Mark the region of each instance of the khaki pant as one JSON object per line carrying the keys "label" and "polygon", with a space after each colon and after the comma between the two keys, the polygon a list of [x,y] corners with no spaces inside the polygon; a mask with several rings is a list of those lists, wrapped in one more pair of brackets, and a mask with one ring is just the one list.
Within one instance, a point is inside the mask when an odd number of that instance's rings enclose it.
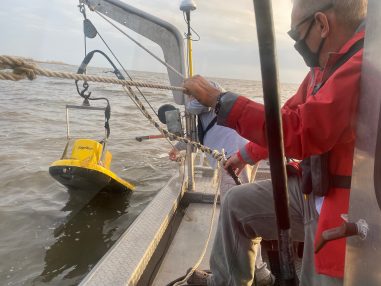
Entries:
{"label": "khaki pant", "polygon": [[[221,202],[223,201],[227,192],[231,189],[236,186],[234,179],[230,176],[226,170],[221,170],[221,177],[220,190],[220,194]],[[242,171],[238,178],[240,178],[242,183],[245,184],[249,183],[249,180],[251,173],[252,166],[246,166]]]}
{"label": "khaki pant", "polygon": [[[210,260],[210,266],[212,274],[209,278],[208,285],[213,286],[251,286],[254,278],[256,252],[259,246],[256,238],[261,237],[265,240],[277,240],[277,229],[271,181],[266,180],[234,187],[226,193],[221,208],[218,225]],[[314,270],[313,247],[313,241],[317,223],[318,215],[316,211],[313,196],[306,200],[300,189],[300,180],[296,177],[291,177],[288,181],[292,236],[295,241],[304,241],[304,252],[300,285],[307,286],[338,286],[343,284],[342,280],[322,275],[318,275]]]}
{"label": "khaki pant", "polygon": [[[270,272],[267,267],[267,265],[262,259],[261,252],[261,248],[257,246],[255,264],[255,269],[257,281],[264,279],[266,279]],[[220,188],[220,192],[221,204],[222,204],[226,194],[232,188],[237,186],[233,178],[224,170],[222,170]],[[252,173],[254,167],[247,165],[242,171],[239,176],[243,185],[249,183]],[[261,238],[258,238],[254,241],[259,245]]]}

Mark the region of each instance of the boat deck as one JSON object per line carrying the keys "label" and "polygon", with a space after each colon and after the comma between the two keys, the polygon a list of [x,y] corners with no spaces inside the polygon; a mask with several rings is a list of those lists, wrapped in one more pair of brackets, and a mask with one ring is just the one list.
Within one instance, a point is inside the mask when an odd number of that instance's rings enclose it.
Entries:
{"label": "boat deck", "polygon": [[[162,240],[179,206],[179,199],[183,194],[182,183],[183,176],[180,171],[180,174],[173,176],[138,217],[134,222],[92,270],[82,281],[79,285],[111,285],[115,286],[120,285],[138,285],[139,281],[148,266],[153,255]],[[149,284],[140,284],[144,286]]]}
{"label": "boat deck", "polygon": [[[186,212],[177,232],[170,246],[152,285],[157,286],[167,285],[171,281],[186,274],[187,270],[195,265],[199,258],[203,250],[208,237],[212,215],[212,205],[193,203],[186,209]],[[215,186],[212,182],[212,176],[204,173],[203,176],[197,175],[197,166],[196,169],[196,192],[211,193],[215,192]],[[219,205],[217,205],[211,236],[205,255],[198,269],[210,269],[209,264],[209,259],[216,231],[216,227],[219,214]],[[256,180],[270,179],[270,171],[267,162],[262,162],[258,168],[255,176]]]}
{"label": "boat deck", "polygon": [[[198,260],[203,250],[207,240],[212,216],[212,205],[195,203],[191,203],[187,208],[178,230],[170,246],[152,285],[161,286],[166,285],[171,281],[181,276],[185,275],[186,271],[194,265]],[[215,184],[213,184],[213,177],[205,174],[202,176],[195,176],[196,188],[198,192],[211,193],[215,192]],[[213,224],[213,229],[206,253],[199,268],[202,269],[209,269],[209,260],[211,249],[215,234],[217,221],[219,214],[219,205],[217,207]],[[196,172],[197,175],[197,167]]]}
{"label": "boat deck", "polygon": [[[208,236],[212,214],[212,203],[192,203],[187,207],[183,207],[180,203],[184,193],[182,168],[180,168],[180,174],[172,177],[130,227],[84,279],[80,285],[135,285],[142,286],[153,285],[162,286],[181,276],[196,263],[201,254]],[[196,193],[213,193],[215,189],[215,175],[212,169],[200,166],[195,168]],[[219,206],[217,206],[212,234],[205,256],[199,268],[204,269],[209,269],[209,259],[219,213]],[[269,178],[269,168],[265,161],[259,167],[257,173],[257,179]]]}

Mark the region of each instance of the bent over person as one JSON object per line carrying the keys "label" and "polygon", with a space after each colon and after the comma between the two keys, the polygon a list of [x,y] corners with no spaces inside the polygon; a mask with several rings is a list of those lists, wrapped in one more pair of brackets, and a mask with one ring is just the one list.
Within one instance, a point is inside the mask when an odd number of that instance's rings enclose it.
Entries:
{"label": "bent over person", "polygon": [[[185,106],[186,111],[198,117],[198,123],[197,127],[198,131],[198,138],[200,143],[214,150],[220,150],[224,149],[227,159],[249,142],[240,136],[235,130],[225,127],[217,125],[217,117],[214,111],[211,107],[207,107],[201,104],[195,98],[189,98],[186,103]],[[236,184],[232,177],[224,169],[221,175],[220,192],[221,202],[223,201],[226,192]],[[176,160],[180,150],[186,150],[186,144],[179,141],[169,153],[170,160]],[[250,168],[243,168],[238,174],[242,183],[246,183],[250,182],[251,172]],[[217,167],[217,161],[208,153],[207,158],[211,167],[215,170]],[[212,82],[213,81],[209,82],[221,92],[226,92],[219,84]]]}
{"label": "bent over person", "polygon": [[[345,239],[328,242],[318,253],[314,254],[316,241],[323,231],[341,225],[343,221],[342,215],[348,213],[350,185],[352,170],[355,141],[356,113],[360,90],[360,81],[367,0],[294,0],[289,34],[295,42],[295,47],[311,69],[294,96],[287,101],[281,110],[283,125],[285,153],[287,157],[302,160],[300,175],[289,176],[288,184],[292,235],[295,240],[304,241],[304,252],[300,285],[311,286],[343,285],[345,253]],[[256,252],[255,237],[271,240],[277,239],[277,231],[271,181],[261,181],[232,188],[226,195],[222,208],[210,260],[211,273],[196,271],[187,283],[191,284],[220,286],[241,285],[253,285]],[[239,155],[233,156],[227,164],[242,164],[242,160],[249,159],[257,161],[268,155],[257,151],[267,147],[265,131],[265,114],[263,105],[231,92],[222,93],[211,85],[202,76],[196,76],[185,81],[184,86],[189,94],[193,96],[203,105],[213,107],[218,117],[217,123],[236,130],[240,135],[251,141]]]}

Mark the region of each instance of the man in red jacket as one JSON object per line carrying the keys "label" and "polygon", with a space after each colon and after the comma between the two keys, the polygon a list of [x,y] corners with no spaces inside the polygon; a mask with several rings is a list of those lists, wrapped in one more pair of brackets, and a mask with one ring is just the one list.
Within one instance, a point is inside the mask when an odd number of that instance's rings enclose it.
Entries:
{"label": "man in red jacket", "polygon": [[[348,212],[349,196],[355,140],[355,128],[357,104],[360,93],[360,83],[362,56],[367,0],[294,0],[291,29],[288,34],[295,40],[295,47],[311,69],[294,96],[288,100],[281,110],[283,125],[285,153],[287,157],[303,160],[302,169],[302,176],[291,176],[288,182],[293,239],[304,241],[304,252],[300,285],[317,286],[343,285],[345,251],[345,239],[329,242],[318,254],[314,255],[314,243],[322,231],[341,225],[343,221],[342,216]],[[211,274],[196,272],[188,282],[203,285],[251,285],[254,277],[255,254],[257,246],[253,242],[256,237],[267,239],[277,239],[276,223],[271,184],[270,180],[236,187],[227,193],[221,209],[221,213],[210,261]],[[200,76],[196,76],[187,80],[184,85],[188,92],[206,106],[214,107],[218,117],[218,124],[235,129],[239,134],[252,141],[226,163],[239,168],[245,164],[259,161],[267,156],[267,145],[265,131],[265,117],[263,105],[231,92],[221,93]]]}

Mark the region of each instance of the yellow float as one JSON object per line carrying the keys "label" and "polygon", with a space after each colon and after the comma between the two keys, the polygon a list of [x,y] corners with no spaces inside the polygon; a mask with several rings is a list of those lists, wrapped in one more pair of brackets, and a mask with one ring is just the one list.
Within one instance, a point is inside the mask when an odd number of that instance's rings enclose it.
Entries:
{"label": "yellow float", "polygon": [[[109,117],[109,106],[106,108],[102,108],[87,106],[82,106],[66,105],[67,137],[68,141],[61,159],[53,162],[49,169],[50,175],[60,183],[70,189],[90,190],[96,192],[101,190],[120,191],[135,190],[134,185],[119,177],[110,169],[112,157],[112,153],[106,149],[106,144],[109,133],[108,121]],[[105,121],[106,134],[105,138],[100,142],[90,139],[75,139],[70,156],[67,155],[71,139],[69,133],[69,127],[68,110],[73,108],[78,109],[104,110],[106,115],[106,123]]]}

